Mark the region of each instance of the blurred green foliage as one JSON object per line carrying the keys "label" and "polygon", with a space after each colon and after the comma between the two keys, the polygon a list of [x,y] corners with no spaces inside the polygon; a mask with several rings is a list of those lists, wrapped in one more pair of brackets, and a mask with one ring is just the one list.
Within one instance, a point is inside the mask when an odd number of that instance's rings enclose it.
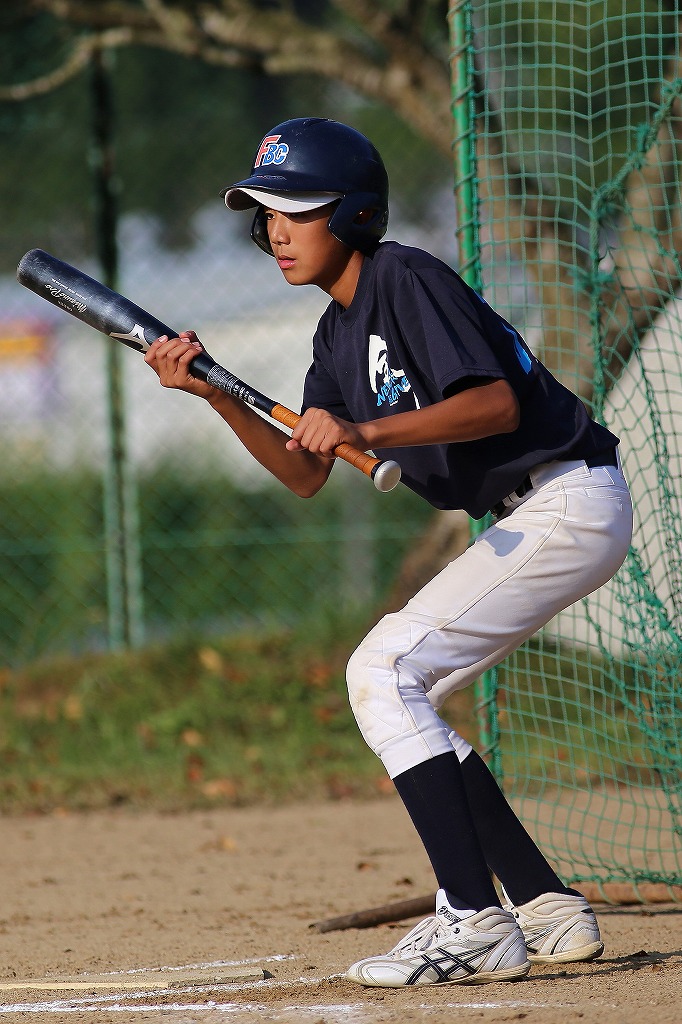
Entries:
{"label": "blurred green foliage", "polygon": [[[344,670],[349,655],[371,623],[364,612],[325,611],[308,606],[296,626],[243,631],[236,635],[180,637],[142,651],[46,660],[0,674],[0,810],[6,813],[63,808],[81,809],[120,804],[171,809],[281,801],[375,796],[394,792],[381,764],[361,738],[347,701]],[[532,643],[505,678],[500,705],[505,770],[517,797],[551,793],[560,785],[584,787],[592,775],[600,785],[609,766],[608,782],[654,783],[649,755],[634,719],[617,697],[633,676],[627,665],[580,659],[573,648],[559,648]],[[477,741],[473,687],[453,694],[442,710],[443,717],[467,739]],[[585,694],[590,693],[590,715],[587,719]],[[525,741],[521,752],[516,743],[520,732]]]}
{"label": "blurred green foliage", "polygon": [[36,664],[16,673],[6,671],[0,680],[0,807],[3,811],[48,810],[55,807],[86,808],[120,803],[171,808],[367,794],[375,794],[384,771],[361,739],[347,703],[344,680],[345,661],[361,628],[356,620],[320,616],[314,610],[298,629],[261,630],[229,638],[192,638],[136,653],[88,656]]}
{"label": "blurred green foliage", "polygon": [[[566,215],[584,221],[594,187],[611,178],[631,146],[633,130],[649,118],[676,30],[677,3],[646,0],[630,7],[619,0],[517,0],[511,2],[473,1],[478,42],[487,56],[478,73],[492,134],[504,133],[507,149],[537,192],[556,196],[567,206]],[[324,80],[301,77],[267,77],[258,70],[230,70],[148,48],[121,49],[114,57],[118,178],[123,212],[144,210],[159,218],[163,245],[180,248],[191,244],[190,217],[228,181],[244,175],[262,132],[284,118],[315,113],[347,120],[371,136],[383,153],[392,155],[389,168],[394,192],[416,213],[450,172],[446,162],[389,112]],[[89,198],[90,99],[87,72],[52,93],[25,103],[0,103],[0,190],[16,195],[18,183],[31,183],[6,210],[2,269],[11,269],[28,222],[48,248],[54,242],[63,255],[92,250]],[[56,68],[83,27],[74,27],[15,0],[8,0],[0,14],[4,45],[0,50],[0,83],[20,82]],[[418,21],[421,34],[447,61],[448,44],[447,1],[438,0],[421,6]],[[335,25],[353,36],[353,21],[328,4],[297,0],[293,8],[306,24]],[[399,25],[416,14],[399,0],[385,0],[376,6]],[[374,50],[378,67],[385,58],[380,41],[365,37],[367,52]],[[198,3],[188,0],[184,6],[195,12]]]}
{"label": "blurred green foliage", "polygon": [[[370,521],[371,536],[363,539],[356,531],[346,541],[349,490],[330,483],[314,500],[303,502],[279,485],[245,492],[226,478],[192,478],[179,467],[167,466],[142,477],[138,483],[145,613],[148,638],[177,638],[192,629],[229,633],[249,622],[295,622],[312,609],[347,608],[353,575],[367,579],[366,597],[373,605],[385,599],[407,549],[422,533],[433,511],[404,486],[396,491]],[[54,652],[106,649],[107,626],[102,481],[93,472],[45,473],[4,482],[0,490],[0,664],[16,665]]]}

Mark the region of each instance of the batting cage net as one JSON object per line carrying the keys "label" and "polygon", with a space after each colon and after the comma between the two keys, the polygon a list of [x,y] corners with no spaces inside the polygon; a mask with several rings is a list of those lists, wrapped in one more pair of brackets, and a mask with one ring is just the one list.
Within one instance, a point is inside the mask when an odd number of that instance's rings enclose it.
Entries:
{"label": "batting cage net", "polygon": [[680,186],[682,143],[682,65],[677,5],[652,2],[502,2],[451,3],[460,270],[518,328],[541,358],[621,439],[622,464],[633,491],[636,529],[628,558],[613,582],[552,622],[479,686],[479,712],[484,744],[509,797],[562,872],[574,882],[593,882],[617,899],[625,883],[633,897],[680,898],[682,878],[682,703],[681,574],[682,290],[682,212]]}

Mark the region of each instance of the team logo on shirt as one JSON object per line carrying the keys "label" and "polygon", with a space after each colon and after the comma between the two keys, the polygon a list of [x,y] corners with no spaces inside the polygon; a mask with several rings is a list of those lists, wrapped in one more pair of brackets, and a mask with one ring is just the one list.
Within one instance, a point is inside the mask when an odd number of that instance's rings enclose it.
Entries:
{"label": "team logo on shirt", "polygon": [[[390,406],[397,404],[401,394],[411,391],[412,387],[403,369],[390,368],[387,347],[385,342],[379,335],[369,335],[368,362],[369,381],[371,389],[377,396],[377,408],[386,403]],[[415,404],[420,407],[415,394]]]}

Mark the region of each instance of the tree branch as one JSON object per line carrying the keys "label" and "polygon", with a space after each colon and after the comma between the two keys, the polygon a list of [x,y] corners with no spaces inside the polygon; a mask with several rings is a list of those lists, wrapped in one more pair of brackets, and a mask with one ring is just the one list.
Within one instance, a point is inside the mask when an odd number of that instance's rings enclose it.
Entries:
{"label": "tree branch", "polygon": [[24,83],[8,86],[0,86],[0,100],[23,101],[48,93],[58,88],[81,72],[90,62],[93,52],[99,49],[114,48],[130,45],[134,40],[134,32],[128,28],[118,28],[81,37],[74,45],[70,53],[61,65],[48,73]]}
{"label": "tree branch", "polygon": [[31,0],[35,9],[50,14],[58,21],[76,25],[84,25],[94,29],[102,29],[112,27],[123,27],[153,29],[157,24],[154,18],[143,6],[123,0],[59,0]]}
{"label": "tree branch", "polygon": [[[385,64],[378,64],[362,43],[343,38],[339,34],[305,25],[294,15],[283,11],[256,12],[243,6],[240,16],[226,16],[213,5],[205,5],[200,12],[202,30],[217,42],[240,50],[247,49],[259,55],[265,72],[275,75],[313,73],[341,83],[367,97],[393,108],[405,122],[444,153],[449,154],[450,145],[449,84],[447,65],[429,66],[427,51],[405,48],[401,54],[391,53]],[[429,88],[424,85],[428,76]]]}
{"label": "tree branch", "polygon": [[604,352],[606,357],[607,383],[617,380],[623,367],[628,362],[637,341],[651,326],[682,281],[682,267],[679,254],[682,250],[682,215],[679,170],[682,159],[682,62],[673,61],[669,74],[676,77],[667,81],[667,95],[662,98],[658,122],[653,125],[653,137],[639,158],[633,158],[623,192],[618,242],[612,277],[601,295]]}
{"label": "tree branch", "polygon": [[[142,6],[119,0],[92,3],[87,0],[34,0],[37,8],[64,22],[92,30],[85,39],[79,39],[59,68],[30,81],[0,88],[0,99],[26,100],[64,84],[85,66],[94,47],[142,45],[201,59],[206,63],[237,68],[259,68],[272,75],[315,74],[343,85],[391,108],[412,128],[444,154],[449,155],[451,139],[447,61],[440,61],[418,37],[398,30],[386,11],[356,0],[331,0],[335,7],[353,21],[354,32],[339,33],[337,26],[329,30],[305,23],[290,4],[269,8],[257,7],[246,0],[217,0],[173,6],[162,0],[143,0]],[[378,60],[377,39],[384,51]]]}

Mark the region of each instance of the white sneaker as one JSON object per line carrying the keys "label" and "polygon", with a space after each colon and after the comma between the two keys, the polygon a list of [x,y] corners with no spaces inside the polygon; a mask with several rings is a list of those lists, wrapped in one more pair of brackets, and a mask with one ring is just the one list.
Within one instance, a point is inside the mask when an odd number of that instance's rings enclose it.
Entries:
{"label": "white sneaker", "polygon": [[436,915],[419,923],[387,954],[366,958],[351,966],[346,975],[348,979],[366,986],[393,987],[451,984],[478,984],[524,978],[530,969],[522,932],[512,914],[497,907],[488,908],[462,920],[450,905],[444,890],[439,890],[436,899]]}
{"label": "white sneaker", "polygon": [[548,892],[521,906],[515,907],[510,904],[508,908],[516,918],[523,933],[529,960],[534,963],[564,963],[588,961],[599,957],[604,949],[596,917],[585,897]]}

